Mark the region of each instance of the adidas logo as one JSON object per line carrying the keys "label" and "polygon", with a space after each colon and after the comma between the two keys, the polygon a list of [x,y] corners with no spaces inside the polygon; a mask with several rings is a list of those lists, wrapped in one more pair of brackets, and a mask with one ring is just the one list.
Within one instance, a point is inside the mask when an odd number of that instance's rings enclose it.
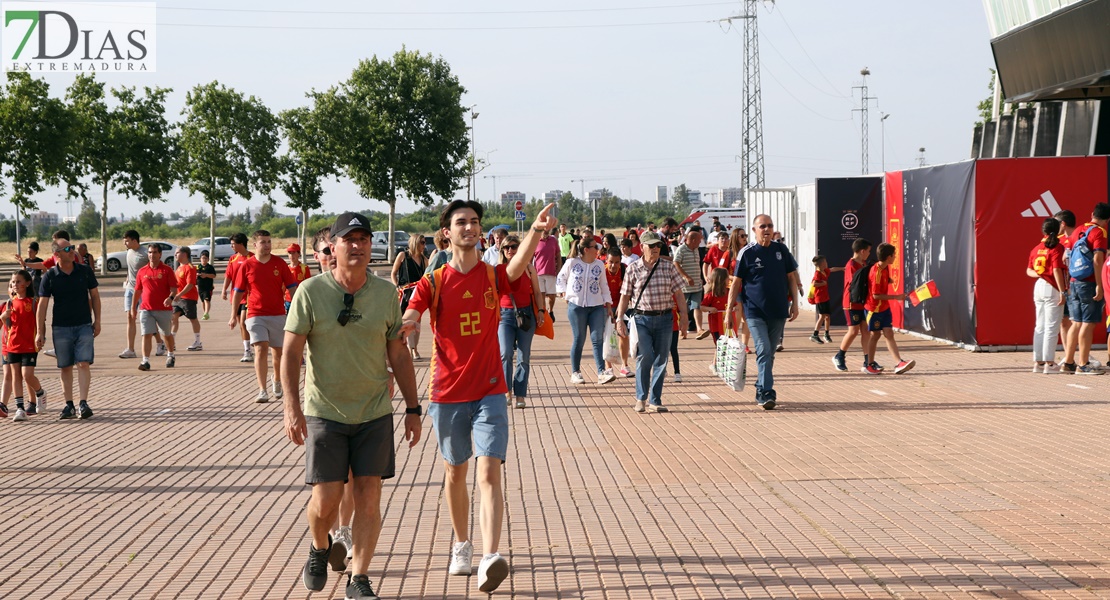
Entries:
{"label": "adidas logo", "polygon": [[1020,216],[1027,218],[1044,218],[1051,217],[1062,209],[1050,191],[1046,191],[1036,200],[1031,203],[1031,208],[1023,211]]}
{"label": "adidas logo", "polygon": [[349,227],[351,225],[361,225],[361,224],[358,218],[354,218],[348,223]]}
{"label": "adidas logo", "polygon": [[473,298],[472,294],[471,294],[469,290],[465,291],[462,297],[464,299],[469,299]]}

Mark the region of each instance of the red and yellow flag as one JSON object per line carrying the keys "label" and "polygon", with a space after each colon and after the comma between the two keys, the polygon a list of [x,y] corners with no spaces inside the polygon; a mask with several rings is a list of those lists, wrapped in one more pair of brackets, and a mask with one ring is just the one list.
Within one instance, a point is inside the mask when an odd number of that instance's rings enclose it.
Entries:
{"label": "red and yellow flag", "polygon": [[912,306],[916,306],[925,300],[932,298],[939,297],[940,295],[938,288],[933,280],[929,280],[914,290],[909,296]]}

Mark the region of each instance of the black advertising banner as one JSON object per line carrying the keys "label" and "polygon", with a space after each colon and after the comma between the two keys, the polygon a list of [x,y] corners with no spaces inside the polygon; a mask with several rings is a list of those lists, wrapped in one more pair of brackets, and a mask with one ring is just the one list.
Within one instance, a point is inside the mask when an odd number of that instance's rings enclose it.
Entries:
{"label": "black advertising banner", "polygon": [[915,307],[904,302],[904,329],[963,344],[976,345],[973,288],[974,236],[973,161],[903,171],[904,204],[904,290],[911,291],[929,280],[934,280],[941,296],[924,301]]}
{"label": "black advertising banner", "polygon": [[[852,178],[824,178],[816,180],[817,253],[826,257],[830,267],[843,267],[852,256],[852,243],[858,238],[865,238],[875,246],[882,240],[883,214],[882,177],[856,177]],[[841,273],[831,277],[829,284],[832,324],[840,326],[846,325],[842,302],[844,281]],[[812,257],[799,257],[800,261]],[[802,282],[807,287],[809,282]]]}

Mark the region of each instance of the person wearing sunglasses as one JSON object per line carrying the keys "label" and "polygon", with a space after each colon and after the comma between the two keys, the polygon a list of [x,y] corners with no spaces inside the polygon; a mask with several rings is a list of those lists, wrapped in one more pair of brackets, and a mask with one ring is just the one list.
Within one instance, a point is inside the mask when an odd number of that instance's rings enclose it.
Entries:
{"label": "person wearing sunglasses", "polygon": [[[535,266],[528,263],[526,275],[519,278],[500,291],[501,320],[497,329],[506,384],[509,388],[506,405],[512,405],[521,409],[525,408],[529,381],[531,345],[537,327],[542,324],[546,316],[538,275]],[[518,236],[510,235],[500,243],[500,264],[507,265],[517,253],[521,242]],[[521,321],[518,317],[523,312],[527,328],[521,326]]]}
{"label": "person wearing sunglasses", "polygon": [[605,368],[604,353],[605,327],[613,315],[613,302],[606,282],[604,260],[599,260],[599,245],[593,236],[587,233],[578,240],[572,249],[571,257],[564,265],[556,279],[556,290],[566,298],[568,306],[567,315],[572,329],[572,342],[570,350],[571,374],[570,383],[582,384],[585,380],[581,372],[581,361],[588,327],[599,386],[615,380],[615,373]]}
{"label": "person wearing sunglasses", "polygon": [[[754,341],[758,374],[755,389],[755,398],[758,405],[766,410],[773,410],[777,404],[777,395],[774,389],[773,369],[776,346],[780,343],[787,320],[793,321],[798,315],[798,289],[796,276],[797,263],[785,244],[772,241],[774,223],[769,215],[762,214],[755,217],[753,230],[756,242],[745,247],[737,257],[733,283],[730,287],[724,326],[727,331],[737,316],[741,323],[748,322]],[[734,315],[731,309],[738,306],[739,300],[739,307]]]}
{"label": "person wearing sunglasses", "polygon": [[492,266],[482,263],[475,249],[482,236],[483,205],[474,201],[455,200],[449,203],[440,215],[439,227],[451,244],[452,256],[448,264],[420,280],[405,313],[402,335],[418,329],[422,313],[429,311],[434,340],[429,389],[430,403],[429,413],[444,462],[446,498],[455,538],[448,570],[451,575],[470,576],[473,554],[468,517],[470,510],[467,476],[470,457],[477,454],[476,479],[481,495],[482,558],[477,571],[479,591],[489,593],[496,589],[509,574],[509,562],[498,552],[505,505],[501,466],[507,459],[509,431],[506,395],[508,390],[497,337],[501,314],[499,296],[527,274],[542,230],[555,228],[559,223],[551,214],[554,204],[543,207],[509,263]]}
{"label": "person wearing sunglasses", "polygon": [[[65,404],[60,419],[89,419],[94,415],[88,404],[91,375],[90,366],[94,357],[94,339],[101,332],[101,306],[97,279],[90,268],[75,263],[74,248],[68,241],[54,240],[51,247],[58,264],[44,274],[40,288],[41,298],[37,308],[37,321],[36,348],[41,351],[45,343],[46,317],[52,297],[54,301],[51,334],[55,347],[57,364],[61,372]],[[78,372],[79,407],[75,408],[73,400],[73,373],[75,365]]]}
{"label": "person wearing sunglasses", "polygon": [[[381,526],[382,481],[395,475],[395,454],[393,414],[387,366],[391,368],[406,405],[403,431],[411,449],[421,438],[421,415],[412,360],[405,343],[400,309],[394,285],[367,272],[371,254],[371,226],[364,215],[349,212],[339,215],[330,230],[329,256],[334,257],[334,268],[304,281],[293,296],[285,326],[281,372],[285,390],[284,425],[286,435],[295,445],[305,445],[306,483],[313,487],[306,512],[311,539],[309,555],[302,573],[302,582],[309,591],[322,591],[327,583],[329,566],[342,572],[346,562],[344,544],[334,544],[330,531],[335,523],[349,474],[354,491],[353,554],[345,597],[374,597],[368,574]],[[307,357],[306,376],[301,406],[300,369],[301,357]]]}

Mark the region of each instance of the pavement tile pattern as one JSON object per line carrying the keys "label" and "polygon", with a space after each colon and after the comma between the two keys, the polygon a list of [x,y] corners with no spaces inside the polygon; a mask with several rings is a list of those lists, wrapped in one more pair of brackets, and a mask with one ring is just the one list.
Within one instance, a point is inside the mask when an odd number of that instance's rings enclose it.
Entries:
{"label": "pavement tile pattern", "polygon": [[[521,598],[1110,598],[1110,378],[1032,375],[1028,353],[976,354],[900,335],[903,354],[918,361],[917,369],[900,376],[833,372],[830,346],[808,342],[808,314],[791,325],[777,364],[779,409],[758,410],[751,392],[734,393],[709,373],[711,340],[680,342],[684,383],[667,382],[663,395],[669,414],[634,414],[633,379],[570,385],[566,319],[556,321],[557,340],[535,342],[529,408],[511,411],[510,457],[505,467],[506,525],[501,546],[513,569],[495,596]],[[0,422],[0,493],[6,512],[0,539],[0,598],[342,598],[345,578],[332,573],[325,593],[309,595],[299,581],[309,542],[304,512],[310,494],[303,484],[303,450],[284,439],[280,403],[256,404],[252,366],[238,363],[242,345],[226,326],[227,306],[219,301],[203,328],[204,352],[179,351],[176,369],[156,358],[149,374],[136,371],[138,361],[115,358],[125,344],[118,281],[103,286],[105,329],[98,341],[89,421],[57,421],[63,403],[54,360],[43,356],[38,371],[49,394],[48,412],[24,423]],[[428,422],[421,442],[410,451],[397,430],[398,476],[385,484],[384,527],[370,577],[384,598],[479,598],[476,579],[446,575],[452,533],[442,493],[442,467]],[[416,363],[423,391],[427,360]],[[861,362],[858,347],[848,357],[853,369]],[[192,342],[185,323],[181,346]],[[420,352],[432,351],[425,333]]]}

